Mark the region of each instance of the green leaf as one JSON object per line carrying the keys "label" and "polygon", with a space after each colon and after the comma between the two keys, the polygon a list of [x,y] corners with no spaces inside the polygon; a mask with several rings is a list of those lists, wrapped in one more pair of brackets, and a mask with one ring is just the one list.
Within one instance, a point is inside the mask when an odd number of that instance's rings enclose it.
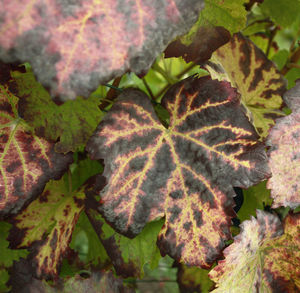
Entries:
{"label": "green leaf", "polygon": [[72,240],[70,244],[70,248],[71,248],[78,252],[80,260],[89,265],[100,268],[110,263],[110,260],[103,245],[100,241],[99,238],[84,211],[80,216],[73,232],[72,236]]}
{"label": "green leaf", "polygon": [[198,24],[203,25],[222,26],[232,33],[238,32],[244,28],[246,24],[246,18],[247,12],[244,5],[245,1],[243,0],[205,0],[205,6],[204,10],[200,14],[200,16],[198,20]]}
{"label": "green leaf", "polygon": [[208,276],[209,271],[201,268],[192,266],[193,267],[189,267],[183,264],[179,264],[178,266],[177,281],[179,285],[180,291],[181,293],[192,292],[190,293],[210,292],[211,290],[214,286],[214,284]]}
{"label": "green leaf", "polygon": [[13,262],[18,260],[22,257],[24,258],[28,255],[28,251],[24,249],[13,250],[8,248],[9,244],[10,243],[6,240],[8,236],[9,232],[11,228],[11,224],[4,222],[0,222],[0,292],[8,292],[9,290],[10,289],[6,286],[6,282],[7,282],[9,278],[9,274],[7,270],[7,269],[13,265]]}
{"label": "green leaf", "polygon": [[140,235],[133,239],[130,239],[118,233],[108,225],[99,213],[94,210],[88,210],[87,214],[100,240],[105,248],[107,253],[111,259],[117,274],[126,278],[129,277],[135,277],[142,278],[144,274],[143,268],[146,263],[150,263],[154,268],[153,261],[157,263],[158,259],[159,251],[156,245],[157,236],[162,226],[163,222],[162,220],[150,223],[144,228]]}
{"label": "green leaf", "polygon": [[300,1],[298,0],[264,0],[262,4],[260,4],[260,7],[262,11],[263,12],[268,16],[270,16],[273,21],[283,27],[287,27],[290,26],[296,21],[300,23],[299,10],[300,12]]}
{"label": "green leaf", "polygon": [[8,283],[9,278],[9,274],[7,270],[1,269],[0,270],[0,292],[4,293],[5,292],[11,292],[9,287],[6,286],[7,281]]}
{"label": "green leaf", "polygon": [[23,249],[13,250],[8,248],[9,242],[5,239],[8,237],[9,231],[11,227],[11,224],[4,222],[0,222],[0,268],[7,267],[5,268],[12,266],[14,260],[17,260],[22,257],[26,257],[28,253],[27,250]]}
{"label": "green leaf", "polygon": [[172,86],[161,102],[170,114],[170,124],[167,130],[158,119],[149,98],[142,92],[136,89],[125,89],[100,124],[87,145],[87,150],[93,159],[104,159],[105,168],[103,174],[107,180],[107,185],[102,189],[99,210],[108,222],[119,232],[129,237],[134,237],[141,232],[146,223],[165,216],[166,221],[158,237],[158,244],[163,255],[168,254],[178,261],[193,265],[208,267],[220,253],[225,241],[230,238],[230,217],[234,216],[233,207],[233,185],[247,188],[269,176],[264,147],[258,140],[258,136],[245,114],[237,93],[228,82],[220,82],[212,80],[208,77],[191,77]]}
{"label": "green leaf", "polygon": [[75,151],[80,147],[84,146],[100,121],[103,115],[98,106],[101,101],[95,97],[87,99],[79,97],[74,100],[65,102],[63,105],[57,106],[52,100],[49,93],[43,87],[40,83],[37,82],[32,72],[21,73],[14,71],[13,76],[16,81],[18,86],[17,90],[17,94],[19,98],[19,114],[24,118],[27,123],[35,129],[37,135],[44,137],[55,142],[59,139],[55,146],[55,151],[62,153],[66,153],[70,151]]}
{"label": "green leaf", "polygon": [[239,211],[238,212],[238,218],[242,221],[250,219],[251,217],[256,215],[256,209],[264,210],[265,205],[266,206],[271,206],[272,202],[272,200],[270,196],[270,192],[271,191],[266,188],[266,181],[264,181],[260,183],[243,191],[244,199],[244,201]]}
{"label": "green leaf", "polygon": [[85,196],[82,190],[73,192],[67,189],[64,180],[58,181],[51,181],[47,184],[43,193],[24,210],[13,219],[11,220],[14,225],[9,237],[11,246],[18,248],[29,247],[33,250],[32,258],[34,263],[32,274],[39,276],[57,276],[59,267],[61,263],[62,258],[68,250],[74,227],[83,208]]}

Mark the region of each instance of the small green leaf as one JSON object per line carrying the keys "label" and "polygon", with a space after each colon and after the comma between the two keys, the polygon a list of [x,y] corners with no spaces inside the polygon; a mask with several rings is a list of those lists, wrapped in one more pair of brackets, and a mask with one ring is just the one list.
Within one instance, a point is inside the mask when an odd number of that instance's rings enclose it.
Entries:
{"label": "small green leaf", "polygon": [[266,188],[266,181],[264,181],[254,186],[244,190],[243,189],[244,201],[238,213],[238,218],[242,221],[250,219],[251,217],[256,215],[256,209],[264,210],[265,205],[266,206],[271,206],[272,202],[272,200],[270,196],[270,192],[271,191]]}
{"label": "small green leaf", "polygon": [[87,214],[105,249],[111,260],[118,275],[125,277],[143,277],[144,273],[143,267],[148,262],[153,268],[158,259],[159,251],[156,245],[157,236],[163,224],[163,220],[156,221],[148,224],[136,238],[130,239],[118,233],[108,225],[99,213],[94,210],[88,210]]}

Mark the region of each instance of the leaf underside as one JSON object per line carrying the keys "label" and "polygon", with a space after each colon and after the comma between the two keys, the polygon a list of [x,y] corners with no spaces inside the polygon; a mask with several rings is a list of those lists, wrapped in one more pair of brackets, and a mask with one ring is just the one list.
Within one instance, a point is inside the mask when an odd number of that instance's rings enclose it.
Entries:
{"label": "leaf underside", "polygon": [[10,66],[0,63],[0,122],[1,126],[0,135],[0,215],[6,215],[12,213],[17,213],[23,205],[28,203],[41,193],[47,181],[51,179],[58,179],[67,168],[72,161],[72,154],[65,155],[59,154],[54,151],[54,144],[47,141],[32,134],[31,130],[25,122],[18,115],[18,98],[14,95],[17,86],[10,74]]}
{"label": "leaf underside", "polygon": [[168,130],[160,123],[148,98],[143,92],[135,89],[128,89],[123,92],[100,124],[87,145],[87,150],[93,159],[104,159],[105,167],[103,175],[107,178],[107,184],[101,193],[101,204],[100,211],[107,221],[111,223],[115,229],[126,236],[133,237],[140,233],[147,222],[165,216],[165,223],[158,237],[158,245],[163,255],[168,254],[177,260],[192,265],[209,266],[221,252],[225,240],[230,238],[230,217],[234,216],[232,197],[234,193],[232,186],[248,187],[266,178],[269,174],[263,145],[257,141],[258,137],[244,112],[235,89],[231,88],[229,83],[214,81],[208,77],[196,78],[191,77],[174,85],[166,94],[161,103],[170,113],[170,125]]}
{"label": "leaf underside", "polygon": [[87,1],[56,1],[52,0],[45,2],[40,0],[19,2],[15,0],[9,1],[1,0],[0,4],[1,8],[0,29],[0,60],[7,62],[17,61],[24,62],[30,62],[36,75],[41,83],[49,88],[52,96],[59,96],[65,99],[73,99],[78,95],[87,96],[100,85],[130,70],[139,74],[148,70],[157,56],[161,53],[169,42],[177,36],[186,33],[196,20],[200,11],[203,7],[203,1],[195,0],[156,0],[151,2],[143,0],[129,1],[125,0]]}

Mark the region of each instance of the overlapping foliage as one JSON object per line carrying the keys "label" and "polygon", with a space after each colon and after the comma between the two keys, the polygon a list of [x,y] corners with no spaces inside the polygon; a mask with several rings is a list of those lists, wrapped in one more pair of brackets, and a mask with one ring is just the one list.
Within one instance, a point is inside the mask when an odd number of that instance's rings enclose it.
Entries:
{"label": "overlapping foliage", "polygon": [[0,287],[1,292],[37,291],[42,292],[208,292],[298,292],[300,288],[300,224],[299,220],[300,138],[300,84],[296,80],[300,75],[300,13],[288,14],[300,8],[300,1],[261,1],[177,0],[50,1],[0,1],[0,60],[0,90]]}

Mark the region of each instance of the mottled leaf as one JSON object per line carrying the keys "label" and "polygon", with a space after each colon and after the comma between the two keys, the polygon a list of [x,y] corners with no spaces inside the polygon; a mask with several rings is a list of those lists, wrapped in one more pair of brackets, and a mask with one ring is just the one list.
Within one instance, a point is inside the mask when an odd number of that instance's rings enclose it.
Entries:
{"label": "mottled leaf", "polygon": [[125,0],[87,1],[78,1],[52,0],[45,2],[40,0],[19,2],[15,0],[9,1],[2,0],[0,3],[1,7],[0,30],[0,59],[7,61],[17,60],[30,62],[38,79],[45,86],[50,87],[52,96],[59,95],[66,99],[74,98],[78,95],[87,96],[101,84],[130,70],[137,73],[147,72],[155,59],[172,39],[187,32],[197,19],[198,15],[204,4],[202,0],[157,0],[153,1],[141,0],[129,1]]}
{"label": "mottled leaf", "polygon": [[263,181],[257,185],[249,188],[245,190],[243,190],[244,200],[243,204],[238,212],[238,217],[240,221],[242,221],[250,219],[251,217],[256,215],[256,209],[264,210],[264,208],[268,206],[270,207],[272,203],[272,199],[270,196],[270,192],[271,191],[266,188],[266,181]]}
{"label": "mottled leaf", "polygon": [[50,181],[46,186],[44,192],[23,211],[13,219],[11,221],[14,225],[9,237],[11,246],[17,248],[31,247],[32,251],[32,260],[35,265],[33,274],[39,276],[56,276],[62,259],[68,250],[69,243],[71,240],[72,232],[82,210],[85,196],[83,191],[79,191],[73,192],[68,189],[63,179],[59,181]]}
{"label": "mottled leaf", "polygon": [[200,25],[207,25],[209,24],[215,26],[221,26],[223,27],[232,33],[238,32],[244,28],[246,24],[246,18],[247,12],[244,5],[245,1],[243,0],[205,0],[205,8],[200,14],[200,16],[197,22]]}
{"label": "mottled leaf", "polygon": [[37,82],[31,71],[25,73],[15,72],[12,74],[17,84],[16,94],[19,98],[18,111],[21,116],[28,124],[34,128],[37,135],[44,137],[55,142],[59,139],[55,146],[56,152],[65,153],[71,151],[75,152],[78,148],[84,146],[103,116],[98,106],[100,102],[97,98],[84,99],[80,97],[74,100],[65,102],[64,104],[59,106],[53,102],[49,94],[40,83]]}
{"label": "mottled leaf", "polygon": [[83,278],[79,275],[76,276],[67,280],[65,284],[63,289],[58,292],[67,293],[81,292],[98,293],[133,293],[136,291],[130,288],[123,284],[122,279],[116,278],[112,272],[108,271],[109,272],[93,272],[89,278]]}
{"label": "mottled leaf", "polygon": [[280,206],[295,208],[300,205],[300,123],[300,82],[298,82],[296,86],[290,90],[285,94],[284,98],[288,105],[293,111],[289,116],[283,118],[277,119],[276,124],[271,130],[267,143],[270,147],[269,154],[270,155],[269,164],[272,172],[272,176],[268,181],[267,186],[271,191],[271,195],[274,200],[272,207],[276,208]]}
{"label": "mottled leaf", "polygon": [[248,292],[299,292],[300,288],[299,275],[300,277],[300,233],[299,229],[300,225],[300,214],[290,215],[285,219],[283,227],[278,218],[273,215],[263,211],[257,210],[257,219],[253,218],[242,223],[242,232],[234,238],[234,243],[227,247],[224,251],[225,260],[221,260],[218,264],[208,275],[217,283],[215,292],[229,292],[233,293]]}
{"label": "mottled leaf", "polygon": [[47,181],[51,179],[58,179],[67,168],[72,161],[72,154],[65,155],[59,154],[54,151],[54,144],[36,136],[31,133],[31,128],[18,115],[18,99],[15,95],[15,90],[17,86],[14,79],[10,76],[11,67],[0,62],[0,122],[1,126],[0,131],[0,215],[18,212],[22,206],[35,198],[43,189]]}
{"label": "mottled leaf", "polygon": [[194,62],[200,64],[210,59],[212,53],[221,46],[228,42],[230,39],[230,34],[227,30],[222,27],[203,26],[199,28],[193,34],[189,34],[176,40],[169,44],[165,51],[165,58],[174,57],[178,57],[182,56],[186,62]]}
{"label": "mottled leaf", "polygon": [[212,63],[206,67],[211,72],[212,76],[221,79],[226,79],[230,81],[232,86],[236,87],[241,94],[242,103],[246,106],[253,121],[255,127],[262,138],[267,136],[269,128],[273,125],[275,119],[284,115],[281,111],[283,105],[282,96],[285,90],[285,82],[273,63],[265,56],[263,52],[254,45],[251,41],[244,37],[240,33],[234,35],[229,43],[223,46],[213,53],[212,61],[216,64]]}
{"label": "mottled leaf", "polygon": [[264,148],[257,140],[258,136],[244,113],[235,89],[231,88],[229,83],[214,81],[207,77],[197,78],[191,77],[176,84],[168,91],[162,100],[162,104],[170,114],[170,125],[168,130],[160,123],[148,98],[143,92],[133,89],[124,90],[109,112],[102,121],[87,145],[87,149],[93,159],[104,159],[104,175],[108,181],[101,194],[101,202],[100,211],[116,230],[132,238],[140,233],[147,222],[166,216],[165,223],[158,238],[158,244],[163,255],[168,254],[180,262],[206,267],[216,259],[224,245],[224,240],[230,238],[230,217],[234,216],[232,197],[234,193],[232,186],[248,187],[260,181],[269,175]]}
{"label": "mottled leaf", "polygon": [[178,266],[177,281],[179,285],[180,291],[182,293],[199,293],[204,292],[202,293],[210,292],[213,287],[214,287],[214,283],[212,282],[208,276],[208,270],[203,269],[196,267],[189,267],[183,264],[179,264]]}
{"label": "mottled leaf", "polygon": [[135,239],[130,239],[121,235],[109,226],[97,211],[92,210],[88,210],[87,214],[98,236],[113,264],[117,274],[125,278],[134,277],[142,278],[144,274],[143,268],[146,263],[150,263],[157,253],[159,253],[156,244],[157,236],[162,226],[162,221],[158,221],[148,224],[140,234]]}

